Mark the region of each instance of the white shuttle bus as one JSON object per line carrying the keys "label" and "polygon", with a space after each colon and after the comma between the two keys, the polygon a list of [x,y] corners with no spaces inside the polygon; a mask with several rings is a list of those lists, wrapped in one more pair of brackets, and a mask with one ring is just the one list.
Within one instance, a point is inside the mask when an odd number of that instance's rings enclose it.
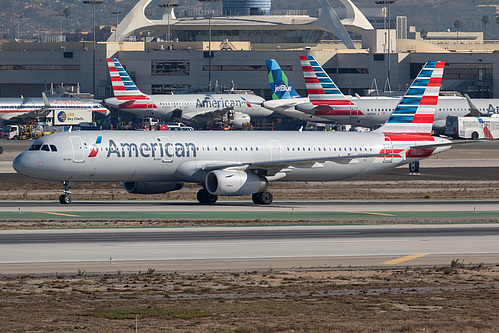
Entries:
{"label": "white shuttle bus", "polygon": [[472,140],[487,138],[493,139],[495,138],[499,138],[499,114],[494,114],[488,117],[469,117],[447,116],[446,121],[446,129],[445,134],[456,138],[469,139],[474,139]]}

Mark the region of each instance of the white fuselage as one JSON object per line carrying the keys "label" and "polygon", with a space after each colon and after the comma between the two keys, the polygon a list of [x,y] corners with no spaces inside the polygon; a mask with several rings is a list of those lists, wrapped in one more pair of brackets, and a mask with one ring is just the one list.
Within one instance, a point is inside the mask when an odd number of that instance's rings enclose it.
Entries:
{"label": "white fuselage", "polygon": [[[0,119],[7,120],[18,116],[45,108],[44,102],[42,98],[0,98]],[[76,110],[90,110],[93,112],[105,115],[109,114],[109,110],[102,106],[99,101],[95,100],[68,98],[48,98],[50,106],[53,109],[69,111]]]}
{"label": "white fuselage", "polygon": [[[401,99],[401,97],[356,97],[348,96],[348,99],[355,104],[350,112],[341,111],[331,110],[316,111],[310,102],[298,105],[297,109],[306,113],[310,114],[336,122],[353,126],[370,127],[383,124],[387,121]],[[433,125],[433,130],[441,130],[445,128],[446,116],[464,116],[470,112],[470,107],[467,101],[464,97],[450,96],[439,96],[436,112]],[[499,113],[499,99],[472,99],[473,102],[480,112],[487,114]]]}
{"label": "white fuselage", "polygon": [[[182,95],[178,95],[147,95],[148,99],[142,100],[134,100],[133,103],[127,103],[126,99],[118,99],[114,97],[106,99],[105,103],[115,108],[143,117],[151,117],[166,120],[170,120],[174,117],[182,117],[188,119],[205,114],[208,118],[210,113],[219,110],[233,111],[246,114],[252,117],[264,117],[269,115],[273,112],[259,105],[264,101],[261,97],[251,94],[188,94]],[[178,115],[174,113],[178,110]]]}
{"label": "white fuselage", "polygon": [[[40,179],[64,181],[177,182],[203,183],[208,172],[213,169],[248,165],[254,163],[260,163],[284,161],[276,166],[282,180],[320,180],[325,181],[349,178],[378,172],[411,162],[448,149],[448,147],[438,148],[418,157],[406,158],[407,148],[414,145],[446,142],[445,139],[427,136],[424,141],[385,139],[384,133],[376,132],[359,133],[349,132],[222,132],[182,131],[160,133],[156,132],[122,131],[59,132],[34,141],[33,145],[54,145],[57,151],[37,150],[28,150],[20,154],[14,161],[14,168],[21,174]],[[385,156],[332,160],[336,156],[371,155],[391,150],[400,152],[400,156]],[[299,162],[306,159],[317,159],[309,163]],[[288,162],[295,160],[299,163]]]}

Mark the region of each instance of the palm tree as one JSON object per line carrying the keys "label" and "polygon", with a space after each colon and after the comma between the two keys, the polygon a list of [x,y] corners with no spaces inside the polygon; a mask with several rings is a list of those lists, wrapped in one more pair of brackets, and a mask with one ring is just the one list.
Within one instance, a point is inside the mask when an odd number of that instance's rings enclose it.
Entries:
{"label": "palm tree", "polygon": [[462,25],[461,21],[457,20],[455,20],[454,25],[455,29],[456,27],[457,33],[457,40],[459,40],[459,31],[462,26]]}
{"label": "palm tree", "polygon": [[420,35],[423,40],[427,38],[428,32],[424,29],[420,31]]}
{"label": "palm tree", "polygon": [[486,25],[490,23],[490,20],[488,16],[487,15],[483,15],[481,20],[483,29],[484,37],[485,40],[486,26]]}

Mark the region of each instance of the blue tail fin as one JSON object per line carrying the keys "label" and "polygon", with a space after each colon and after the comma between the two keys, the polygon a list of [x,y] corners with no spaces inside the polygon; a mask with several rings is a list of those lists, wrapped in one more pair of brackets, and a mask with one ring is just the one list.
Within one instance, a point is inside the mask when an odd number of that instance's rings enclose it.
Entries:
{"label": "blue tail fin", "polygon": [[272,99],[276,100],[279,99],[287,99],[300,98],[303,96],[300,96],[289,82],[285,74],[282,70],[279,65],[274,59],[269,59],[271,60],[266,60],[267,69],[271,92],[272,90]]}

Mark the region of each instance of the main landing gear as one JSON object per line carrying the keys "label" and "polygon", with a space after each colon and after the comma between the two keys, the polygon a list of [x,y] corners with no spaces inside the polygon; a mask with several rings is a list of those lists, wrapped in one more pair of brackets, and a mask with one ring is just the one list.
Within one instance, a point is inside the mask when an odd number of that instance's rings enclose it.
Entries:
{"label": "main landing gear", "polygon": [[[255,193],[252,196],[252,200],[255,204],[266,205],[271,204],[273,200],[273,196],[271,192],[267,191]],[[218,200],[218,196],[210,194],[204,187],[197,192],[197,199],[199,203],[204,204],[213,204]]]}
{"label": "main landing gear", "polygon": [[409,163],[409,169],[410,173],[419,173],[420,171],[420,166],[419,161],[416,161]]}
{"label": "main landing gear", "polygon": [[204,188],[201,188],[197,193],[197,199],[199,203],[204,204],[213,204],[217,201],[218,197],[218,196],[211,194]]}
{"label": "main landing gear", "polygon": [[272,203],[273,199],[273,196],[271,192],[264,190],[266,191],[255,193],[252,195],[252,199],[255,204],[257,204],[268,205]]}
{"label": "main landing gear", "polygon": [[72,200],[71,197],[71,188],[73,184],[73,182],[71,181],[63,181],[62,183],[65,187],[63,191],[65,193],[59,197],[59,200],[61,204],[70,204]]}

